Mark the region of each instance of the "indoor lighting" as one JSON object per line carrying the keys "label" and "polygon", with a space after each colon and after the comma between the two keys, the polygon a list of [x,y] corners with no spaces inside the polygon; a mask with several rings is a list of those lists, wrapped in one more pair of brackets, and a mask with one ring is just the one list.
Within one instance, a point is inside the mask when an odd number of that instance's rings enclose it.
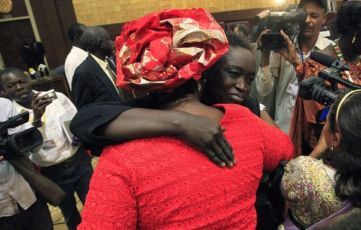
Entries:
{"label": "indoor lighting", "polygon": [[279,6],[284,4],[285,2],[285,0],[275,0],[275,4]]}

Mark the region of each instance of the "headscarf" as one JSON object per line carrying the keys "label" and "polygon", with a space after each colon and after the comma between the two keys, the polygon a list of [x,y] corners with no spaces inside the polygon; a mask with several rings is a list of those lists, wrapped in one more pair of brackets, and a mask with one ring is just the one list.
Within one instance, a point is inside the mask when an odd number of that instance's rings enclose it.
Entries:
{"label": "headscarf", "polygon": [[334,188],[334,176],[335,172],[331,169],[327,169],[327,166],[323,164],[322,160],[318,160],[308,156],[301,156],[294,159],[288,163],[285,169],[285,173],[282,179],[282,186],[286,193],[287,198],[289,202],[291,212],[294,218],[301,224],[306,227],[316,223],[329,216],[338,210],[342,207],[342,203],[336,196]]}
{"label": "headscarf", "polygon": [[190,79],[199,80],[203,71],[215,63],[228,49],[228,42],[225,34],[222,28],[208,12],[200,7],[195,9],[180,9],[167,10],[156,13],[153,13],[125,24],[122,29],[120,36],[117,36],[116,41],[117,81],[117,87],[140,89],[147,92],[171,91]]}

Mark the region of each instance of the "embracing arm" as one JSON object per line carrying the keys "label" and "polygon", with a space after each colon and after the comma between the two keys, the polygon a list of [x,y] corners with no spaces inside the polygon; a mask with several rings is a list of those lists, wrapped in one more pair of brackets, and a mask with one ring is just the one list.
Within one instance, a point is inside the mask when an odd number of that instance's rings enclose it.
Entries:
{"label": "embracing arm", "polygon": [[233,161],[233,154],[230,146],[223,135],[223,131],[219,124],[206,118],[182,112],[135,108],[127,107],[115,102],[108,102],[106,103],[96,103],[85,107],[80,110],[71,123],[71,131],[75,134],[87,145],[93,145],[104,146],[132,139],[159,136],[175,136],[184,140],[190,145],[206,154],[212,161],[222,166],[226,164],[232,165]]}
{"label": "embracing arm", "polygon": [[99,130],[103,135],[111,137],[121,137],[129,139],[143,138],[157,136],[175,136],[182,139],[195,148],[199,149],[207,155],[210,159],[220,166],[233,165],[233,155],[231,151],[231,148],[227,143],[222,130],[219,124],[201,116],[197,116],[178,111],[152,110],[148,109],[134,108],[126,111],[117,117],[107,125],[103,127]]}

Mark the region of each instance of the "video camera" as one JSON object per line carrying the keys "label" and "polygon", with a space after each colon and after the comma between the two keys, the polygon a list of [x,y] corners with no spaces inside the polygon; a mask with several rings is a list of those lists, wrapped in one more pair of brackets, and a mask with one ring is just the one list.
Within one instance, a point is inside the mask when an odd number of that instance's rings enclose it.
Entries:
{"label": "video camera", "polygon": [[[299,92],[300,97],[306,100],[313,100],[327,107],[324,109],[317,112],[316,117],[316,121],[319,123],[325,121],[327,114],[329,110],[329,106],[335,101],[340,93],[349,90],[361,89],[361,85],[357,85],[347,80],[343,79],[341,75],[342,71],[348,71],[349,67],[343,62],[337,59],[327,55],[317,52],[311,52],[310,58],[328,67],[318,73],[318,77],[314,76],[310,78],[303,80],[300,85]],[[343,89],[338,89],[338,83],[346,87]],[[329,86],[324,83],[326,79],[330,84]]]}
{"label": "video camera", "polygon": [[262,46],[266,48],[271,50],[278,51],[283,49],[287,47],[287,45],[284,40],[284,39],[280,33],[280,30],[282,30],[292,39],[295,35],[299,33],[300,29],[299,24],[304,23],[307,17],[307,12],[303,9],[297,9],[297,5],[292,5],[285,10],[287,11],[275,12],[270,11],[267,16],[263,19],[265,22],[267,29],[270,29],[270,31],[261,37]]}
{"label": "video camera", "polygon": [[11,117],[5,122],[0,122],[0,155],[3,155],[6,159],[10,159],[19,155],[20,154],[25,154],[42,144],[43,140],[41,133],[37,130],[36,126],[11,135],[8,134],[8,128],[14,128],[29,121],[29,113],[27,112],[21,114]]}

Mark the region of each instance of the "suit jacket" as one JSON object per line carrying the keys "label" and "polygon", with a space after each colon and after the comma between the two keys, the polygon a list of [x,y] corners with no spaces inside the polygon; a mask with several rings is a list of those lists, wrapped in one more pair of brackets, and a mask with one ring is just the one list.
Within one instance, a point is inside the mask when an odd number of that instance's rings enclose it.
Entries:
{"label": "suit jacket", "polygon": [[76,70],[72,82],[72,91],[71,93],[73,102],[78,109],[88,104],[95,102],[120,101],[122,100],[113,84],[109,78],[103,70],[90,54],[79,66]]}

